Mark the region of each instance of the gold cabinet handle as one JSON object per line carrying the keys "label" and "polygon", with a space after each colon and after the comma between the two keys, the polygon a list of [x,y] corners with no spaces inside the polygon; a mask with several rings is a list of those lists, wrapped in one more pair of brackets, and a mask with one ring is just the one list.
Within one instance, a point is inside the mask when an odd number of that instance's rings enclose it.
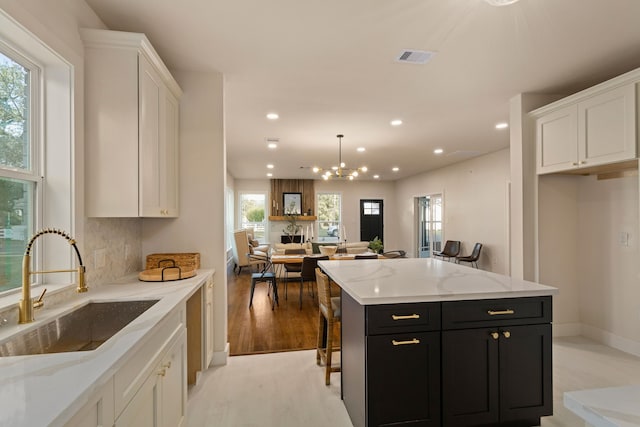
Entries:
{"label": "gold cabinet handle", "polygon": [[412,314],[410,315],[393,315],[391,316],[394,321],[399,320],[415,319],[419,319],[421,315],[417,314]]}
{"label": "gold cabinet handle", "polygon": [[515,311],[511,309],[506,309],[508,310],[493,311],[495,310],[488,310],[487,313],[492,316],[497,315],[510,315],[515,314]]}
{"label": "gold cabinet handle", "polygon": [[171,368],[171,361],[167,362],[167,363],[163,365],[163,368],[167,368],[167,369]]}
{"label": "gold cabinet handle", "polygon": [[572,162],[571,165],[574,166],[578,166],[578,163],[576,162]]}
{"label": "gold cabinet handle", "polygon": [[579,164],[582,165],[586,164],[588,162],[584,161],[580,161]]}
{"label": "gold cabinet handle", "polygon": [[415,338],[411,340],[401,341],[392,340],[392,343],[394,346],[403,345],[419,344],[420,342],[421,341]]}
{"label": "gold cabinet handle", "polygon": [[509,331],[503,331],[503,336],[508,339],[508,337],[509,339],[511,335]]}
{"label": "gold cabinet handle", "polygon": [[164,377],[166,374],[166,369],[162,368],[164,369],[159,370],[157,374],[159,376],[160,376]]}
{"label": "gold cabinet handle", "polygon": [[493,332],[492,334],[491,332],[491,337],[495,340],[497,340],[499,337],[499,333],[497,332]]}

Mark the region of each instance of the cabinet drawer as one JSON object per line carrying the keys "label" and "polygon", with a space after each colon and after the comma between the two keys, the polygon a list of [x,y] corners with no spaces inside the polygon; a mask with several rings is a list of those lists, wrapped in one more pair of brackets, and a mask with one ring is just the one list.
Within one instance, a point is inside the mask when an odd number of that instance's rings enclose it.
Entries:
{"label": "cabinet drawer", "polygon": [[409,303],[407,304],[400,304],[369,306],[366,307],[367,329],[366,334],[371,335],[406,332],[427,331],[440,330],[440,303]]}
{"label": "cabinet drawer", "polygon": [[534,297],[507,299],[497,299],[442,302],[442,325],[444,330],[507,325],[516,325],[550,323],[552,319],[552,303],[550,296]]}

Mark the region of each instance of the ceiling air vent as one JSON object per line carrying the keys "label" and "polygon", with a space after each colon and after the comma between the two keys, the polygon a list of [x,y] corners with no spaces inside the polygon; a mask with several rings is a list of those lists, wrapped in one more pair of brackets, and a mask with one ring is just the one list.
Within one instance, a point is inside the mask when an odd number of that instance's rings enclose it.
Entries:
{"label": "ceiling air vent", "polygon": [[400,54],[396,59],[397,62],[409,63],[418,64],[424,64],[428,62],[435,54],[435,52],[422,51],[418,50],[403,50]]}

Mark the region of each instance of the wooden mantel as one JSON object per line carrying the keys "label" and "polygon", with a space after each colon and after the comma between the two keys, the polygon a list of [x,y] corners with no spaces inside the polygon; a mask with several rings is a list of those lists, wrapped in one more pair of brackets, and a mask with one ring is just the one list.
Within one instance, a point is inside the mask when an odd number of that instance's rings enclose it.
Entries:
{"label": "wooden mantel", "polygon": [[[317,220],[317,216],[299,215],[300,216],[296,216],[296,221],[315,221]],[[288,221],[290,217],[284,216],[270,216],[267,218],[271,221]]]}

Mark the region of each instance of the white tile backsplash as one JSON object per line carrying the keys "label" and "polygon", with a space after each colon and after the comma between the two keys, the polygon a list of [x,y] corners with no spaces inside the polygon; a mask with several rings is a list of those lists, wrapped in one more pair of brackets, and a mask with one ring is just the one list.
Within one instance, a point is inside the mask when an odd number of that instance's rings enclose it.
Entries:
{"label": "white tile backsplash", "polygon": [[[88,218],[85,223],[85,237],[83,258],[85,258],[87,286],[94,286],[111,282],[126,275],[142,270],[143,265],[142,261],[141,242],[142,218]],[[96,264],[97,259],[102,266],[98,268]]]}

